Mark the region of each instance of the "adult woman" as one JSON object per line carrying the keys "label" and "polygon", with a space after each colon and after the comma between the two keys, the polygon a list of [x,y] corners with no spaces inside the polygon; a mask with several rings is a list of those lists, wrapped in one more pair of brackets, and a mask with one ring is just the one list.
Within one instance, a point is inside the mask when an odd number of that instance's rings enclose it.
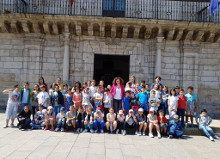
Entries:
{"label": "adult woman", "polygon": [[120,77],[115,77],[113,81],[113,84],[112,88],[110,92],[112,94],[113,100],[113,105],[115,112],[117,112],[122,109],[122,99],[124,95],[125,91],[124,85],[122,84],[124,84],[124,80]]}
{"label": "adult woman", "polygon": [[132,84],[131,86],[134,90],[136,86],[136,80],[135,76],[130,76],[130,80]]}
{"label": "adult woman", "polygon": [[42,77],[40,77],[38,81],[40,88],[43,84],[45,87],[45,91],[48,92],[48,88],[46,83],[45,82],[44,78]]}
{"label": "adult woman", "polygon": [[160,85],[163,90],[163,84],[159,82],[161,82],[161,77],[160,76],[156,76],[155,78],[155,82],[151,85],[150,90],[152,89],[155,84],[156,84]]}

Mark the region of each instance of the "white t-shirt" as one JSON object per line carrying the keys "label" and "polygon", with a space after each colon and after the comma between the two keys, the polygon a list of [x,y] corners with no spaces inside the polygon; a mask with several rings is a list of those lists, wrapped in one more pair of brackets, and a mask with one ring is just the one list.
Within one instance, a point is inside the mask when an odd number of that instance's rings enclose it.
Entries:
{"label": "white t-shirt", "polygon": [[[95,118],[96,116],[96,121],[101,122],[101,119],[97,113],[95,111],[94,116]],[[104,117],[104,114],[100,112],[101,113],[101,117]]]}
{"label": "white t-shirt", "polygon": [[176,109],[177,108],[177,104],[178,98],[177,96],[169,96],[168,99],[170,103],[170,107],[173,109]]}
{"label": "white t-shirt", "polygon": [[82,96],[82,105],[91,105],[90,100],[90,94],[88,93],[84,93],[83,91]]}
{"label": "white t-shirt", "polygon": [[97,87],[95,86],[96,87],[90,86],[89,89],[90,96],[93,97],[96,92]]}
{"label": "white t-shirt", "polygon": [[[94,93],[94,96],[92,97],[97,98],[103,98],[103,94],[101,93]],[[99,105],[102,105],[102,101],[102,100],[98,102],[100,102]]]}
{"label": "white t-shirt", "polygon": [[152,98],[150,97],[148,101],[150,105],[150,107],[153,107],[158,108],[160,104],[157,103],[161,101],[157,98]]}
{"label": "white t-shirt", "polygon": [[18,92],[13,91],[9,91],[9,95],[8,102],[7,104],[10,105],[15,105],[19,104],[19,99],[20,93]]}
{"label": "white t-shirt", "polygon": [[113,118],[117,116],[116,115],[115,113],[112,114],[108,113],[107,115],[107,119],[111,120],[115,119]]}
{"label": "white t-shirt", "polygon": [[[39,105],[40,104],[44,103],[47,98],[49,98],[49,94],[46,92],[41,92],[37,95],[38,101]],[[44,105],[44,107],[47,107],[47,101]]]}
{"label": "white t-shirt", "polygon": [[[155,97],[156,98],[160,99],[161,97],[161,92],[157,90],[153,90],[156,92]],[[152,91],[152,90],[151,89],[151,91]],[[151,93],[151,92],[150,91],[150,93]]]}
{"label": "white t-shirt", "polygon": [[61,113],[58,113],[56,117],[57,119],[61,119],[66,117],[66,116],[65,112],[62,116]]}
{"label": "white t-shirt", "polygon": [[121,100],[122,99],[121,96],[121,88],[116,87],[118,88],[116,88],[116,92],[114,98],[114,99]]}
{"label": "white t-shirt", "polygon": [[106,108],[110,108],[111,107],[112,97],[110,94],[109,95],[105,95],[104,98],[103,102],[104,104],[105,109]]}
{"label": "white t-shirt", "polygon": [[29,90],[26,90],[24,87],[22,99],[22,103],[28,103],[28,100]]}

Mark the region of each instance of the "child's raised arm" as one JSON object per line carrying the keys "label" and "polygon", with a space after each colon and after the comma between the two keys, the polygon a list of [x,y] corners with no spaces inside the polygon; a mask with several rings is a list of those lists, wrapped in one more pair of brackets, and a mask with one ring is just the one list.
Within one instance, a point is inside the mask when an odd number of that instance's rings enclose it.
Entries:
{"label": "child's raised arm", "polygon": [[13,89],[7,89],[2,92],[2,93],[6,95],[8,95],[10,91],[13,91]]}

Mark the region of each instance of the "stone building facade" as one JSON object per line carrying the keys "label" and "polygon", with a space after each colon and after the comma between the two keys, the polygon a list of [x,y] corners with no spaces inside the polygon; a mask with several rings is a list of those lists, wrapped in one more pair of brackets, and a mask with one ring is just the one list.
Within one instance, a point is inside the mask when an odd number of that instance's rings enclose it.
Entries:
{"label": "stone building facade", "polygon": [[[154,80],[155,75],[160,75],[162,78],[162,83],[168,86],[169,88],[179,86],[185,89],[189,86],[193,86],[198,97],[199,110],[206,107],[213,117],[219,118],[220,110],[220,25],[212,23],[202,23],[139,19],[92,17],[62,16],[48,15],[15,14],[1,15],[0,16],[0,90],[11,87],[15,84],[27,81],[31,82],[31,88],[38,80],[39,76],[43,76],[48,84],[50,84],[55,81],[57,77],[62,77],[65,83],[72,85],[76,81],[88,81],[94,78],[95,55],[120,55],[129,57],[129,75],[135,75],[138,81],[143,80],[151,84]],[[5,106],[7,97],[0,94],[0,104]]]}

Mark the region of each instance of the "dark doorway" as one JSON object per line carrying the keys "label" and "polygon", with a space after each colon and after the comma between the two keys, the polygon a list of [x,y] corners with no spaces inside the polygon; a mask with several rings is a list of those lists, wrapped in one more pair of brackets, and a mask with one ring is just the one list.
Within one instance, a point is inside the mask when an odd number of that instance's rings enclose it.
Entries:
{"label": "dark doorway", "polygon": [[103,16],[110,17],[124,17],[125,15],[125,0],[103,0]]}
{"label": "dark doorway", "polygon": [[130,56],[126,56],[110,55],[101,55],[95,54],[94,58],[94,78],[97,82],[101,80],[104,80],[106,86],[109,84],[113,85],[112,84],[113,79],[117,76],[119,76],[123,78],[126,83],[129,79],[129,66]]}

